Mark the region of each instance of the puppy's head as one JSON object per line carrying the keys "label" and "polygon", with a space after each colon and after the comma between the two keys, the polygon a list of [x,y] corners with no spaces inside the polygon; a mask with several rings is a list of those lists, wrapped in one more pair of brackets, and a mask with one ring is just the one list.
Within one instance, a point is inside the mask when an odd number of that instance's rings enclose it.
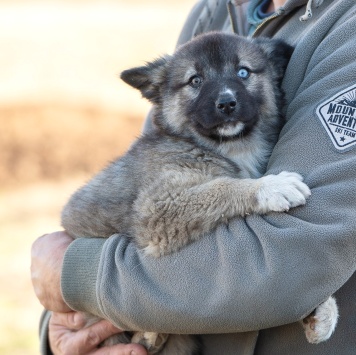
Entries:
{"label": "puppy's head", "polygon": [[171,56],[166,56],[144,66],[124,71],[120,76],[124,81],[141,91],[142,95],[156,105],[156,112],[155,123],[170,133],[183,135],[204,137],[209,140],[219,142],[226,140],[235,140],[242,136],[247,136],[258,126],[262,124],[275,124],[279,118],[282,102],[282,96],[280,87],[284,72],[292,52],[292,48],[280,40],[262,39],[250,40],[234,35],[214,32],[199,36],[182,46]]}

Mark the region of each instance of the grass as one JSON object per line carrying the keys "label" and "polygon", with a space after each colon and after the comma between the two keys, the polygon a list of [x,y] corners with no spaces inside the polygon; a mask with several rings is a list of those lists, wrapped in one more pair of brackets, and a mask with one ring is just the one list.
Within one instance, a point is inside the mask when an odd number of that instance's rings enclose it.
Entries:
{"label": "grass", "polygon": [[3,168],[0,172],[0,186],[15,187],[41,180],[61,180],[79,173],[92,173],[102,167],[106,162],[123,153],[132,141],[139,135],[145,113],[122,113],[94,106],[74,106],[62,103],[49,104],[45,103],[41,105],[26,104],[9,107],[0,107],[0,124],[2,128],[0,132],[0,164]]}

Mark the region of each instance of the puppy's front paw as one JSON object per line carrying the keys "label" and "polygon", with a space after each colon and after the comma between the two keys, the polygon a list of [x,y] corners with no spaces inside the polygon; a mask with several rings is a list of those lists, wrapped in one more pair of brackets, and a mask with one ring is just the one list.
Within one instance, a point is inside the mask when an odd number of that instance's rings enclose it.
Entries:
{"label": "puppy's front paw", "polygon": [[335,300],[333,297],[329,297],[326,301],[318,306],[312,314],[303,319],[302,323],[303,325],[306,337],[309,343],[316,344],[326,340],[330,338],[335,329],[337,323],[338,317],[338,308]]}
{"label": "puppy's front paw", "polygon": [[144,346],[148,351],[150,355],[158,353],[163,347],[167,340],[169,335],[167,334],[158,333],[152,332],[137,332],[133,335],[132,340],[133,341],[131,342],[140,344]]}
{"label": "puppy's front paw", "polygon": [[291,208],[294,207],[305,204],[307,199],[311,193],[309,187],[302,181],[303,179],[300,174],[288,172],[282,172],[277,175],[268,175],[260,179],[261,183],[257,195],[259,213],[266,213],[272,211],[280,212],[287,211]]}

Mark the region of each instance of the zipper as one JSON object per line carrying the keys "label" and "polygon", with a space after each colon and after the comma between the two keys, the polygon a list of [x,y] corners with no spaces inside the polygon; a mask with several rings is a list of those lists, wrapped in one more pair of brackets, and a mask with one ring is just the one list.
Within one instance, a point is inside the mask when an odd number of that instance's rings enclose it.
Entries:
{"label": "zipper", "polygon": [[255,30],[251,36],[252,37],[256,37],[258,31],[267,23],[276,18],[282,15],[285,11],[283,8],[279,8],[276,12],[269,17],[267,18],[261,23],[257,26]]}

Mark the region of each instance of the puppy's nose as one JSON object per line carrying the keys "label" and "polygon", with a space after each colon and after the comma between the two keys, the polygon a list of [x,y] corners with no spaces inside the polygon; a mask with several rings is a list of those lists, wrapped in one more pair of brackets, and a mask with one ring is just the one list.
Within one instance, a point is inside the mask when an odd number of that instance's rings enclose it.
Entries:
{"label": "puppy's nose", "polygon": [[219,111],[223,113],[228,114],[232,113],[235,109],[237,104],[236,98],[231,94],[230,93],[226,93],[219,96],[217,101],[216,102],[216,107]]}

